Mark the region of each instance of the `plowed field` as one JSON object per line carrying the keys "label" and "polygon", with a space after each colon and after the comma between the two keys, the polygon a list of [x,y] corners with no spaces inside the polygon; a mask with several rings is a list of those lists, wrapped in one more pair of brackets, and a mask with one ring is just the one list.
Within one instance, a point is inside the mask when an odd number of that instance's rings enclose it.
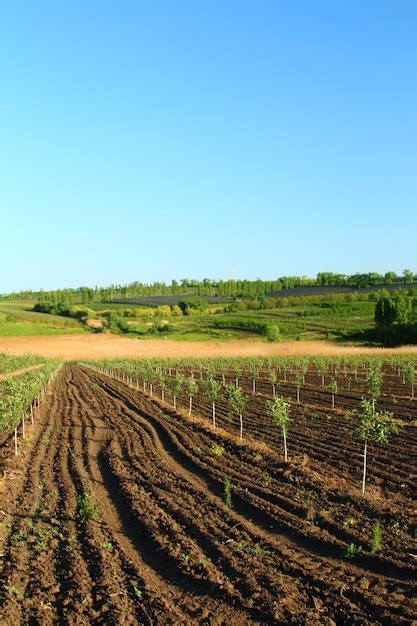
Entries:
{"label": "plowed field", "polygon": [[[412,467],[407,466],[406,438],[373,459],[380,483],[371,485],[369,495],[362,498],[350,485],[351,458],[341,442],[320,444],[319,428],[297,430],[299,446],[289,464],[282,463],[278,437],[269,430],[262,444],[248,441],[240,445],[232,431],[212,431],[210,424],[174,411],[137,391],[95,372],[73,365],[63,367],[43,404],[24,450],[16,460],[9,440],[2,451],[4,477],[1,483],[1,523],[0,622],[7,625],[24,624],[312,624],[412,624],[416,593],[411,516]],[[372,554],[369,545],[370,530],[377,520],[384,528],[382,549]],[[232,508],[226,505],[223,495],[225,474],[231,479]],[[248,428],[253,435],[261,424],[255,411]],[[334,472],[319,472],[321,459],[330,469]],[[354,556],[345,552],[351,543],[358,549]],[[211,454],[215,446],[223,446],[222,455]],[[307,454],[301,444],[311,442]]]}

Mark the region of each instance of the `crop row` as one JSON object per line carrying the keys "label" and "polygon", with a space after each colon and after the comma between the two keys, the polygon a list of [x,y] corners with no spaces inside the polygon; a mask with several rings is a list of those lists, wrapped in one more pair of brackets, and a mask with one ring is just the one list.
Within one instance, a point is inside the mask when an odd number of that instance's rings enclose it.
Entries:
{"label": "crop row", "polygon": [[[271,422],[282,435],[285,459],[287,461],[287,434],[291,422],[295,421],[295,437],[299,437],[298,429],[306,414],[318,417],[323,434],[319,449],[313,450],[313,455],[330,459],[334,455],[337,463],[338,452],[354,446],[355,441],[361,442],[362,450],[355,455],[362,458],[362,493],[365,489],[369,446],[385,446],[403,422],[394,418],[392,408],[408,411],[406,417],[415,419],[415,404],[411,399],[393,404],[388,394],[381,398],[384,369],[386,378],[401,378],[404,373],[378,361],[368,363],[363,378],[365,396],[341,394],[338,398],[338,378],[332,378],[330,388],[325,392],[303,382],[307,375],[306,360],[302,370],[290,368],[283,383],[282,364],[269,370],[269,379],[265,379],[260,371],[245,370],[236,362],[231,369],[230,364],[220,372],[211,368],[196,370],[194,366],[186,365],[172,367],[166,364],[128,362],[100,362],[100,371],[138,388],[163,402],[169,401],[175,410],[179,402],[184,409],[186,405],[189,417],[197,404],[198,414],[211,417],[214,430],[219,417],[223,428],[236,433],[242,442],[247,430],[250,438],[268,443],[277,436],[271,433]],[[340,443],[334,433],[335,428],[344,433]],[[300,400],[301,387],[306,398],[304,407]],[[258,416],[264,416],[265,422],[259,422]],[[277,381],[279,371],[282,380]],[[336,398],[340,407],[335,407]],[[311,445],[306,441],[307,450]]]}
{"label": "crop row", "polygon": [[40,364],[45,362],[45,359],[41,357],[29,355],[23,356],[19,356],[9,355],[4,353],[0,353],[0,376],[5,376],[11,373],[16,370],[25,368],[30,367],[34,365]]}
{"label": "crop row", "polygon": [[45,391],[47,386],[51,381],[59,365],[57,361],[48,361],[42,368],[25,372],[22,376],[9,376],[0,382],[0,432],[16,429],[20,425],[23,419],[23,429],[24,427],[24,420],[30,410],[32,415],[34,404],[39,403],[39,398]]}

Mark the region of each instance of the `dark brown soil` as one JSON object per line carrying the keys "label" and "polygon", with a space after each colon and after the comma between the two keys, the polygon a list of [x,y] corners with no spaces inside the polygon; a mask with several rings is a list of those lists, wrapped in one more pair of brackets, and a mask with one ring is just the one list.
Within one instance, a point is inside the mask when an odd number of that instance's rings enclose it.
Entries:
{"label": "dark brown soil", "polygon": [[[371,482],[368,495],[363,499],[351,481],[352,457],[360,451],[345,450],[345,440],[336,427],[333,445],[321,435],[326,418],[321,414],[312,425],[301,413],[290,439],[291,463],[282,463],[279,434],[269,426],[263,415],[264,396],[256,396],[244,430],[252,438],[265,431],[264,446],[245,440],[241,446],[223,408],[219,405],[219,424],[227,429],[214,432],[207,419],[190,419],[134,389],[85,368],[65,366],[45,398],[26,446],[16,460],[9,440],[2,455],[5,474],[1,487],[2,568],[0,574],[0,622],[6,624],[195,624],[219,625],[264,624],[412,624],[416,592],[411,521],[411,469],[407,464],[406,433],[396,448],[376,452],[369,465],[381,483]],[[383,531],[381,549],[373,554],[369,543],[373,525],[378,521]],[[224,504],[224,475],[231,479],[232,509]],[[97,506],[92,515],[82,515],[83,506],[92,502]],[[352,543],[358,553],[349,560],[346,550]],[[219,456],[213,455],[214,445],[224,448]]]}

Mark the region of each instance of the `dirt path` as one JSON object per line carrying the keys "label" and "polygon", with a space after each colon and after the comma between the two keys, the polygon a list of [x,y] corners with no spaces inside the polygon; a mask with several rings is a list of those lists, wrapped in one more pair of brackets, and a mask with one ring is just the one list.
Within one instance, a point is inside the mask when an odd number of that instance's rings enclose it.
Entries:
{"label": "dirt path", "polygon": [[39,365],[34,365],[26,368],[22,368],[17,370],[15,370],[4,375],[0,375],[0,381],[4,380],[9,377],[12,376],[19,376],[24,374],[27,372],[34,370],[39,369],[45,366],[45,364],[37,364]]}
{"label": "dirt path", "polygon": [[109,334],[85,334],[81,335],[14,337],[0,337],[0,351],[7,351],[16,355],[23,355],[28,353],[66,360],[116,358],[193,357],[248,356],[290,356],[313,355],[317,356],[375,354],[381,355],[398,354],[417,354],[417,346],[407,346],[395,349],[343,346],[325,342],[313,341],[285,341],[277,343],[269,343],[258,340],[240,340],[188,342],[168,340],[137,340]]}

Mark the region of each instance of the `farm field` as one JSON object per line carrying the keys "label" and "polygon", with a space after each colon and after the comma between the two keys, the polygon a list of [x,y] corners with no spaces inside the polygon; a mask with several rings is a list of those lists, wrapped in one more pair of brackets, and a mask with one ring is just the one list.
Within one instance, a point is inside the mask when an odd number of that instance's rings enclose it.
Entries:
{"label": "farm field", "polygon": [[[15,457],[12,437],[5,437],[1,450],[2,480],[0,620],[7,624],[45,623],[191,624],[411,624],[415,613],[416,546],[414,509],[417,400],[413,398],[415,360],[393,358],[383,362],[372,359],[269,359],[265,360],[131,361],[67,364],[60,369],[37,408],[36,419]],[[370,443],[366,492],[361,493],[362,442],[353,437],[357,410],[363,396],[373,392],[377,411],[390,411],[400,429],[385,443]],[[288,430],[288,462],[284,461],[281,431],[268,417],[268,404],[275,394],[291,400],[291,420]],[[242,441],[237,414],[231,411],[223,391],[239,387],[245,399]],[[216,401],[216,429],[212,423],[212,404],[202,389],[210,376],[224,389]],[[370,386],[370,371],[381,373],[380,387]],[[175,386],[178,375],[183,377],[181,386]]]}

